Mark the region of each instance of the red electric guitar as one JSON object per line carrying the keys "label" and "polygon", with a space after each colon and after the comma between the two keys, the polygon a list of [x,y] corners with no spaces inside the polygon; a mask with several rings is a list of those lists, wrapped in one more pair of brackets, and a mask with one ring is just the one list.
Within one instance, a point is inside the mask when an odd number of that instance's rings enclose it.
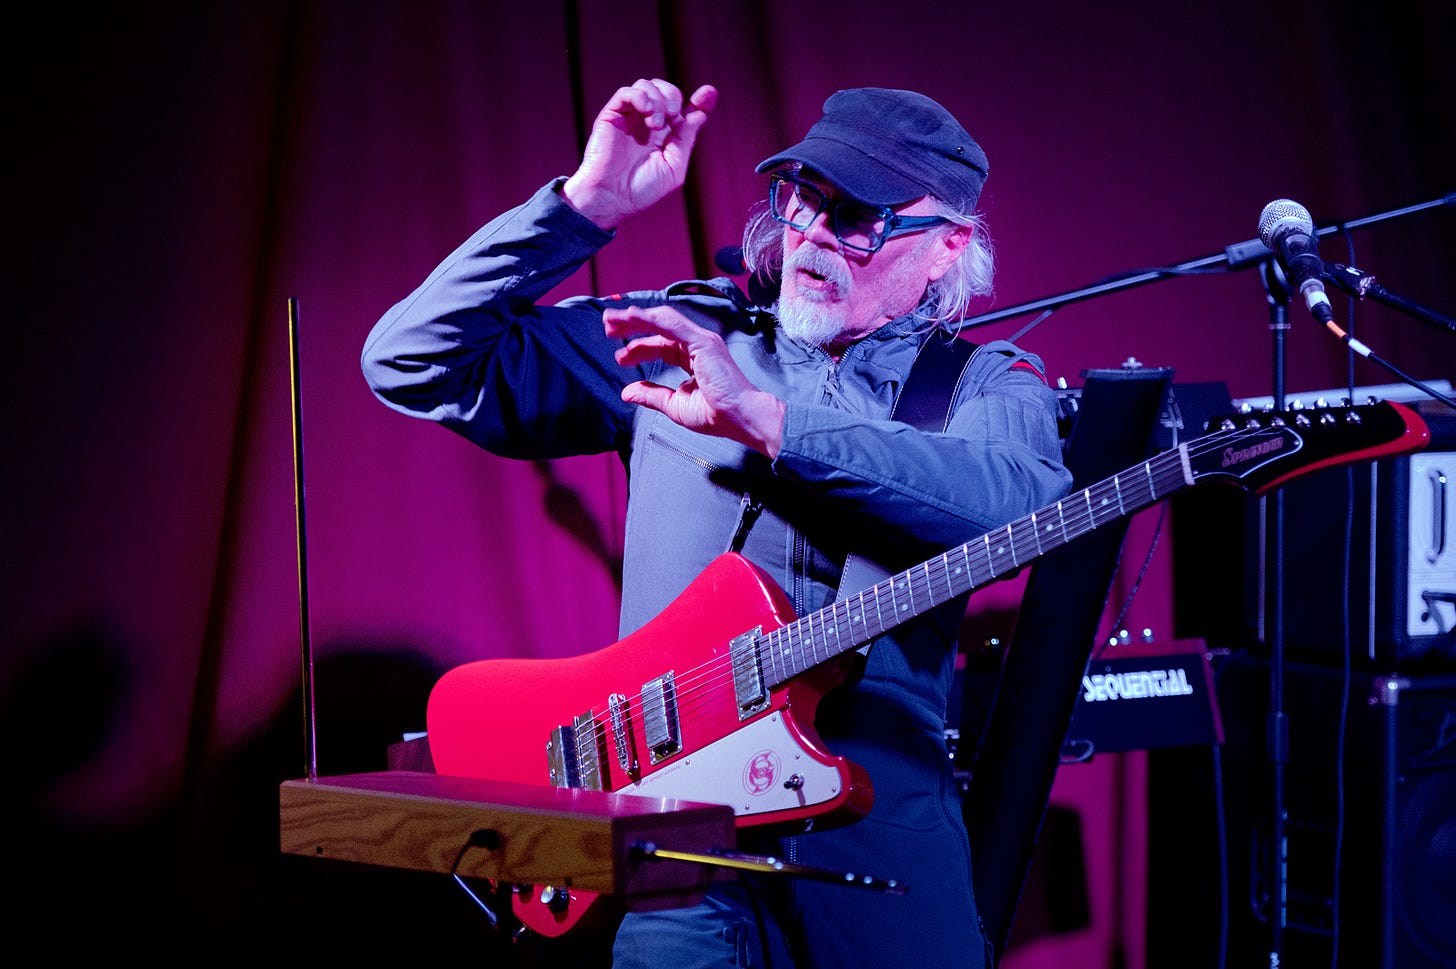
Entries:
{"label": "red electric guitar", "polygon": [[[846,654],[937,606],[1006,575],[1103,525],[1147,508],[1199,482],[1223,481],[1260,495],[1314,469],[1420,451],[1430,433],[1417,413],[1390,402],[1349,407],[1241,415],[1210,423],[1211,432],[802,618],[796,618],[786,596],[764,572],[736,553],[719,556],[654,620],[615,644],[582,656],[552,660],[496,659],[468,663],[448,671],[433,688],[428,705],[428,738],[436,769],[443,774],[733,805],[739,826],[844,824],[863,818],[874,800],[870,780],[861,767],[826,750],[812,727],[821,695],[844,678]],[[586,913],[595,896],[566,887],[524,888],[513,895],[516,914],[526,926],[551,937],[565,933]]]}

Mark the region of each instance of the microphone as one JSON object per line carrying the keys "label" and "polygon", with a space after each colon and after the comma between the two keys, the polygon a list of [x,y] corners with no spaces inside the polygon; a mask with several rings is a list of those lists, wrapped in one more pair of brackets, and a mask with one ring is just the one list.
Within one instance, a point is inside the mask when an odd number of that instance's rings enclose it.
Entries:
{"label": "microphone", "polygon": [[[747,282],[748,296],[759,307],[770,307],[777,301],[780,284],[779,275],[756,272],[748,276]],[[714,257],[714,263],[718,270],[730,276],[742,276],[748,272],[743,249],[737,245],[719,248]]]}
{"label": "microphone", "polygon": [[737,246],[727,246],[719,249],[715,255],[714,260],[715,266],[721,271],[731,276],[742,275],[747,272],[744,255],[742,248]]}
{"label": "microphone", "polygon": [[1294,288],[1301,293],[1310,312],[1319,323],[1326,324],[1333,322],[1334,314],[1323,284],[1324,263],[1318,255],[1315,228],[1308,210],[1294,201],[1282,199],[1269,203],[1262,211],[1259,222],[1259,238],[1275,254]]}

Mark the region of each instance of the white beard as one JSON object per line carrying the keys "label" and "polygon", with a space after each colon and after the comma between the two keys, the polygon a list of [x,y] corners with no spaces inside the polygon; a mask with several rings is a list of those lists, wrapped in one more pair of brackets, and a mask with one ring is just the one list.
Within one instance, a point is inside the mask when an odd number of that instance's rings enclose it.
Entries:
{"label": "white beard", "polygon": [[[793,295],[781,295],[777,309],[779,325],[788,336],[812,346],[826,348],[845,340],[847,334],[863,335],[879,324],[914,310],[924,295],[926,284],[923,258],[936,238],[927,233],[917,247],[900,256],[885,281],[886,298],[895,301],[882,307],[867,321],[850,321],[848,300],[854,280],[842,262],[814,246],[802,245],[785,260],[783,271],[786,280],[798,269],[806,270],[820,277],[826,285],[821,289],[793,289]],[[915,301],[905,298],[919,288]]]}
{"label": "white beard", "polygon": [[817,347],[827,346],[842,334],[845,328],[842,308],[832,304],[802,295],[793,299],[781,299],[778,308],[778,320],[780,326],[786,334],[798,341]]}
{"label": "white beard", "polygon": [[833,257],[811,246],[801,246],[786,261],[783,269],[785,277],[799,269],[810,270],[825,278],[829,284],[825,291],[795,289],[795,296],[781,296],[778,306],[779,325],[790,337],[816,347],[828,346],[847,330],[846,309],[843,302],[852,283],[848,273]]}

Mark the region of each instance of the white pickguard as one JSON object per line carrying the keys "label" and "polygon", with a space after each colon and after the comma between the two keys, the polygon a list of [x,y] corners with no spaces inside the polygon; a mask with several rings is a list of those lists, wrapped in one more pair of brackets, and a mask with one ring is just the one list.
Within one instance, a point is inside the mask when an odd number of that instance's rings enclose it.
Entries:
{"label": "white pickguard", "polygon": [[805,751],[785,725],[781,714],[776,712],[751,723],[618,791],[622,793],[730,805],[739,816],[806,808],[838,798],[842,786],[840,772]]}

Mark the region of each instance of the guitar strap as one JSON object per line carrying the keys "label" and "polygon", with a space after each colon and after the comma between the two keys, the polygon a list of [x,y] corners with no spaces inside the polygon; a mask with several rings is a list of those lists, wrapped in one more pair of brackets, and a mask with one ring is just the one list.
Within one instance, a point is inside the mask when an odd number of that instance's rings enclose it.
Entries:
{"label": "guitar strap", "polygon": [[[892,408],[891,419],[901,421],[926,432],[942,432],[948,427],[950,406],[955,397],[955,391],[979,345],[960,338],[946,339],[933,335],[922,343]],[[865,589],[890,575],[885,569],[851,552],[846,558],[836,598]],[[764,311],[746,296],[731,279],[717,278],[678,284],[670,293],[702,293],[706,290],[729,299],[738,309],[758,315]],[[761,503],[746,491],[741,497],[739,514],[726,549],[738,553],[762,510]]]}
{"label": "guitar strap", "polygon": [[[957,387],[979,345],[960,338],[947,340],[933,336],[922,344],[892,409],[891,417],[927,432],[943,432],[948,427],[951,402],[955,399]],[[889,576],[889,571],[851,551],[847,557],[835,599],[866,589]]]}
{"label": "guitar strap", "polygon": [[[948,425],[950,403],[955,399],[955,390],[979,345],[959,338],[947,340],[932,337],[922,344],[892,408],[891,419],[902,421],[926,432],[943,432]],[[888,572],[851,552],[847,557],[836,598],[865,589],[888,576]],[[739,514],[726,551],[739,552],[763,507],[749,492],[741,496]]]}

